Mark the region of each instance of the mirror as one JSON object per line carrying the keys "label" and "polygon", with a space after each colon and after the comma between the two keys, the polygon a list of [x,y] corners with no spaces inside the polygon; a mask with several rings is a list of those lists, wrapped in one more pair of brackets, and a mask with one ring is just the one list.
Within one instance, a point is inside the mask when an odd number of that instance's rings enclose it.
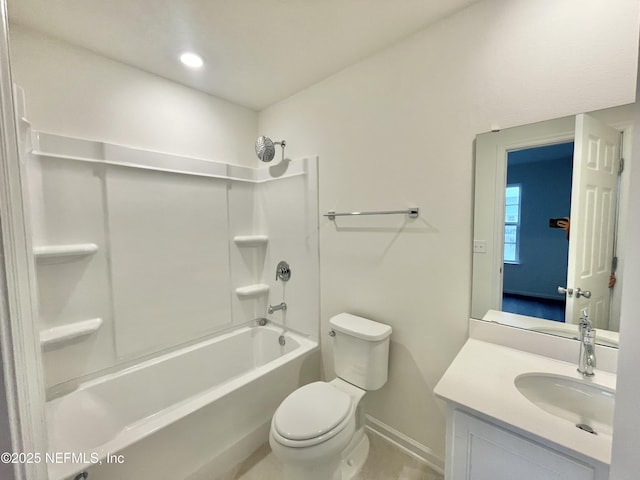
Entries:
{"label": "mirror", "polygon": [[620,292],[624,274],[624,234],[628,188],[624,172],[618,174],[619,165],[630,158],[630,142],[625,142],[633,121],[633,104],[481,134],[476,137],[472,306],[472,317],[568,338],[577,338],[577,323],[582,312],[586,310],[597,331],[596,340],[599,344],[616,347],[618,343]]}

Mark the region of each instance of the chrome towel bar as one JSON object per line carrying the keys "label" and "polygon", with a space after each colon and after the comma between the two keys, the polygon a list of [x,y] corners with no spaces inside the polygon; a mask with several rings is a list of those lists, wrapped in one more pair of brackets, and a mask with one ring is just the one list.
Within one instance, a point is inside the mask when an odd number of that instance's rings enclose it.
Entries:
{"label": "chrome towel bar", "polygon": [[335,220],[335,217],[340,216],[372,215],[380,215],[401,214],[405,214],[412,218],[417,218],[419,215],[419,207],[415,207],[405,210],[387,211],[353,212],[347,212],[337,213],[334,211],[330,211],[323,216],[330,218],[328,220]]}

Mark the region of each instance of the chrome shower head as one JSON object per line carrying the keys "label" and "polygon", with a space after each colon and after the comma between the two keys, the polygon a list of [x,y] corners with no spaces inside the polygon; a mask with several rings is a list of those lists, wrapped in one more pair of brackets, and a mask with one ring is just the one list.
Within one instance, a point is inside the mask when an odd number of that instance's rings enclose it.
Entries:
{"label": "chrome shower head", "polygon": [[282,149],[282,155],[284,160],[284,149],[286,145],[285,139],[280,142],[274,142],[268,137],[264,136],[260,136],[256,141],[255,146],[255,150],[256,154],[261,161],[265,162],[269,162],[274,159],[275,153],[275,145],[281,145]]}

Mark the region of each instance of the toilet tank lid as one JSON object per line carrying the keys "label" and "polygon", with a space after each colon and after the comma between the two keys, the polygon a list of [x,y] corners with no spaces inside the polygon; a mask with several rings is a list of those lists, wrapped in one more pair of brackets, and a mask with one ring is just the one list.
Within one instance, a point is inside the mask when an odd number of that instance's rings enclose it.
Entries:
{"label": "toilet tank lid", "polygon": [[335,330],[364,340],[375,341],[383,340],[390,336],[392,332],[391,326],[385,324],[361,317],[347,313],[340,313],[330,319],[330,325]]}

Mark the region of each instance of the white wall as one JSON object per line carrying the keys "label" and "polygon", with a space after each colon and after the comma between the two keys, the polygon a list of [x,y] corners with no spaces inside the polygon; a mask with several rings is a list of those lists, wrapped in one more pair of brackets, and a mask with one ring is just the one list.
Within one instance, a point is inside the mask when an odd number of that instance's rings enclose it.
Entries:
{"label": "white wall", "polygon": [[257,130],[257,113],[253,111],[93,53],[85,49],[70,45],[28,29],[13,24],[9,27],[13,81],[25,89],[27,104],[27,117],[35,129],[46,132],[119,144],[242,165],[255,166],[253,147]]}
{"label": "white wall", "polygon": [[[632,164],[629,174],[630,178],[630,199],[628,229],[626,239],[626,244],[637,246],[628,249],[622,295],[621,316],[621,334],[619,358],[612,458],[612,464],[610,475],[610,480],[626,480],[638,477],[638,466],[637,453],[640,449],[640,437],[638,437],[638,426],[640,422],[640,411],[637,406],[640,395],[640,376],[637,369],[640,364],[640,323],[637,316],[640,311],[640,299],[637,294],[640,289],[640,252],[637,247],[640,243],[640,169],[640,161]],[[640,158],[640,129],[636,128],[633,143],[634,159]],[[636,105],[635,125],[640,125],[640,106]],[[638,81],[638,91],[640,91],[640,75]]]}
{"label": "white wall", "polygon": [[[287,139],[287,150],[293,157],[320,154],[320,214],[330,210],[399,209],[413,204],[422,208],[420,218],[403,226],[403,218],[363,217],[332,222],[322,217],[320,229],[321,273],[321,339],[325,340],[330,316],[346,310],[393,325],[389,384],[367,396],[365,402],[369,414],[421,443],[436,459],[444,456],[444,413],[432,394],[433,388],[467,337],[471,275],[473,139],[493,126],[506,127],[634,102],[638,35],[638,0],[603,2],[599,0],[490,0],[480,2],[260,113],[259,131]],[[326,377],[333,376],[329,342],[323,344]]]}

